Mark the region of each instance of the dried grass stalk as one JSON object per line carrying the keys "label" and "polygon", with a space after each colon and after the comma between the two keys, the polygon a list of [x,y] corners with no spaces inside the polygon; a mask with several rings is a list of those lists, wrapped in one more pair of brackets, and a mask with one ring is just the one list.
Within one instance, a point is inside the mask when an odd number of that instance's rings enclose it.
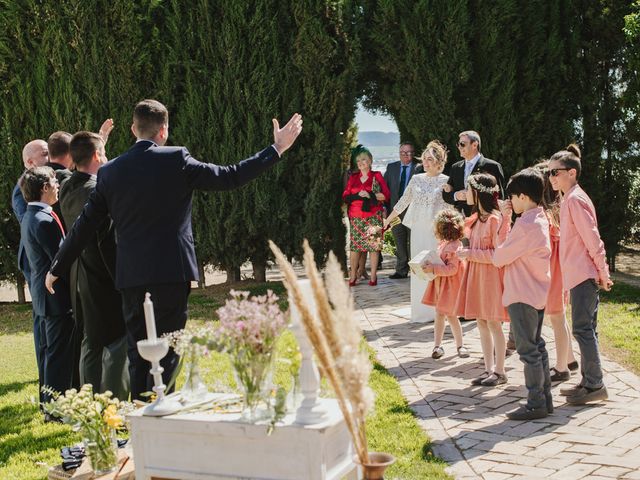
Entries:
{"label": "dried grass stalk", "polygon": [[284,275],[285,284],[301,314],[302,321],[319,363],[334,391],[352,437],[359,458],[362,463],[368,463],[365,422],[366,414],[373,402],[373,395],[368,385],[371,367],[367,354],[360,349],[361,331],[353,316],[353,302],[338,261],[331,252],[327,266],[326,281],[323,281],[315,263],[313,252],[305,239],[304,244],[305,268],[311,283],[317,308],[319,321],[311,312],[303,297],[297,284],[298,279],[291,265],[276,245],[270,241],[270,246]]}

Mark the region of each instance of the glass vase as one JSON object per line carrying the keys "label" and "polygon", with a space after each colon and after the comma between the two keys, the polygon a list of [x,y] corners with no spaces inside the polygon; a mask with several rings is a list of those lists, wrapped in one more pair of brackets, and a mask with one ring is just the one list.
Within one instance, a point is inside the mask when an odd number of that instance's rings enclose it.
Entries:
{"label": "glass vase", "polygon": [[185,381],[181,390],[181,397],[185,402],[190,403],[197,402],[204,399],[208,392],[207,388],[200,376],[199,363],[200,358],[196,349],[193,345],[185,354]]}
{"label": "glass vase", "polygon": [[242,412],[242,419],[249,422],[255,422],[265,417],[268,413],[270,402],[273,356],[272,352],[261,353],[253,352],[243,352],[233,359],[234,373],[237,385],[241,392],[243,397]]}
{"label": "glass vase", "polygon": [[116,430],[106,425],[104,425],[96,429],[87,430],[83,431],[85,452],[90,462],[91,467],[94,472],[95,476],[105,475],[116,470],[118,466],[118,448],[117,443]]}

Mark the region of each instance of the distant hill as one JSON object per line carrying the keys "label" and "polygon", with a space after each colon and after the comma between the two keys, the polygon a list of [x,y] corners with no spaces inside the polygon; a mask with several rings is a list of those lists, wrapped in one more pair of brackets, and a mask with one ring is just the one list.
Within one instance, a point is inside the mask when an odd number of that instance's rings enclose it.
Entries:
{"label": "distant hill", "polygon": [[365,131],[362,132],[358,132],[358,143],[360,143],[367,147],[380,146],[397,146],[399,143],[399,132]]}

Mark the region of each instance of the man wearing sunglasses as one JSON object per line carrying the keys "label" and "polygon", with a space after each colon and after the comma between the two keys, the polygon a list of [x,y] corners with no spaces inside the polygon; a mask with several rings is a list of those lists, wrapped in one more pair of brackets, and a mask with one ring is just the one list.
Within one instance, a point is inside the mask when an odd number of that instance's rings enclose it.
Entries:
{"label": "man wearing sunglasses", "polygon": [[449,174],[448,186],[443,193],[443,197],[444,201],[454,206],[466,216],[471,214],[472,207],[466,203],[466,198],[467,178],[473,173],[487,173],[492,175],[496,178],[499,188],[499,198],[504,199],[504,175],[501,165],[497,162],[483,156],[481,152],[481,139],[479,134],[475,131],[461,131],[457,145],[460,155],[464,159],[452,164]]}

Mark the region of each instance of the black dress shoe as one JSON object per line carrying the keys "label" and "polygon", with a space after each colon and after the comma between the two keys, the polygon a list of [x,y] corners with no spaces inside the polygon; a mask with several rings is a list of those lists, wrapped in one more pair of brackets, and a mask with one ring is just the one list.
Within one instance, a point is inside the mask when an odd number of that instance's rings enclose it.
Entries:
{"label": "black dress shoe", "polygon": [[48,413],[45,413],[44,416],[44,422],[47,423],[63,423],[62,419],[58,417],[52,415]]}
{"label": "black dress shoe", "polygon": [[530,420],[544,418],[548,416],[547,407],[532,408],[534,409],[529,408],[524,404],[517,409],[510,412],[506,413],[507,418],[511,420]]}
{"label": "black dress shoe", "polygon": [[573,361],[568,364],[568,367],[570,371],[574,371],[578,370],[579,366],[579,365],[577,361]]}
{"label": "black dress shoe", "polygon": [[396,272],[388,277],[391,279],[402,279],[407,278],[408,275],[403,275]]}

